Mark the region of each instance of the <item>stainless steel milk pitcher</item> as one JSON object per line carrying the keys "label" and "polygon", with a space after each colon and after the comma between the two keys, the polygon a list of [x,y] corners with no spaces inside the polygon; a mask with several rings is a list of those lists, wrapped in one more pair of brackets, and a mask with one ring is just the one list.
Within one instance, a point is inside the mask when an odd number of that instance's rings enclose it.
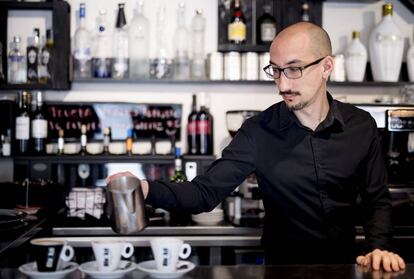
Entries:
{"label": "stainless steel milk pitcher", "polygon": [[148,224],[148,218],[146,214],[143,194],[140,182],[136,177],[121,176],[111,180],[111,181],[107,186],[107,214],[111,221],[112,229],[116,232],[122,234],[131,234],[136,233],[144,229]]}

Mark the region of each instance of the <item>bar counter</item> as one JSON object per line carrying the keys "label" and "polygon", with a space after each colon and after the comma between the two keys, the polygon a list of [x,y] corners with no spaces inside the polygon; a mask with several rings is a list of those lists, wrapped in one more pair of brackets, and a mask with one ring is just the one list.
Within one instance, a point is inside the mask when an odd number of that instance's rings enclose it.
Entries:
{"label": "bar counter", "polygon": [[[405,270],[401,272],[388,273],[381,271],[372,271],[356,265],[308,265],[274,266],[252,265],[220,266],[198,266],[193,270],[183,275],[181,278],[192,279],[190,278],[205,279],[250,278],[254,279],[263,278],[292,279],[366,279],[392,279],[414,279],[414,264],[408,264]],[[5,279],[26,279],[27,277],[16,269],[0,269],[0,278]],[[135,270],[122,278],[153,278],[139,270]],[[82,273],[78,270],[64,278],[79,279],[83,278]]]}

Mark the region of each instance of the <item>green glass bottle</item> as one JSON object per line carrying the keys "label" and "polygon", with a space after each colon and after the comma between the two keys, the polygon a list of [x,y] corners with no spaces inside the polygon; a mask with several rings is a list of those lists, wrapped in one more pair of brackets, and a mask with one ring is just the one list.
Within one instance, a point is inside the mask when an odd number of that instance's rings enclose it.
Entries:
{"label": "green glass bottle", "polygon": [[175,159],[174,163],[175,167],[174,174],[171,176],[170,181],[173,182],[182,182],[187,181],[187,178],[182,170],[181,147],[176,147],[175,152]]}

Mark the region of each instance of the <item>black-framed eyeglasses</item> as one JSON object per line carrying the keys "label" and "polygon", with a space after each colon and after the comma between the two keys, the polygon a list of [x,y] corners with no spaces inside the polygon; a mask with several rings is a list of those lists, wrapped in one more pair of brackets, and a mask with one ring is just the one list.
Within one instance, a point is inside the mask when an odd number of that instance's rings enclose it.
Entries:
{"label": "black-framed eyeglasses", "polygon": [[319,59],[304,66],[298,67],[290,67],[280,68],[270,64],[263,68],[263,69],[267,76],[268,77],[272,79],[279,79],[281,75],[282,71],[287,79],[296,79],[301,78],[303,74],[303,70],[304,70],[309,67],[317,64],[322,61],[325,57],[323,57]]}

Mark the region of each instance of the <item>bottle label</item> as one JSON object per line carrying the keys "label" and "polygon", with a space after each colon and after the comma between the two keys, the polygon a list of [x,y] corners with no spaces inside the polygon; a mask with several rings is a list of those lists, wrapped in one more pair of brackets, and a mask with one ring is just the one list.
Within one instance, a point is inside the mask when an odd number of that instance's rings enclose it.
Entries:
{"label": "bottle label", "polygon": [[19,116],[21,117],[16,117],[16,139],[19,140],[29,140],[30,136],[30,121],[29,117],[23,116]]}
{"label": "bottle label", "polygon": [[187,134],[189,135],[193,135],[197,133],[197,123],[196,121],[192,121],[188,123],[187,128]]}
{"label": "bottle label", "polygon": [[48,65],[50,58],[50,51],[46,49],[44,49],[41,54],[41,58],[40,60],[42,65]]}
{"label": "bottle label", "polygon": [[274,24],[270,23],[263,23],[261,26],[261,40],[264,42],[270,42],[275,38],[276,34],[276,29]]}
{"label": "bottle label", "polygon": [[240,21],[235,21],[237,22],[230,23],[228,26],[228,39],[231,41],[242,41],[246,40],[246,24]]}
{"label": "bottle label", "polygon": [[37,60],[37,49],[31,48],[29,50],[28,48],[28,53],[27,58],[28,56],[28,61],[29,65],[32,64],[36,64]]}
{"label": "bottle label", "polygon": [[200,120],[198,121],[197,122],[197,133],[200,134],[211,134],[211,122],[207,120]]}
{"label": "bottle label", "polygon": [[47,120],[43,119],[34,119],[32,122],[32,134],[31,132],[32,138],[47,138],[48,131],[47,128]]}
{"label": "bottle label", "polygon": [[91,50],[88,46],[87,48],[79,48],[75,49],[74,53],[73,55],[76,60],[90,60],[91,58]]}

